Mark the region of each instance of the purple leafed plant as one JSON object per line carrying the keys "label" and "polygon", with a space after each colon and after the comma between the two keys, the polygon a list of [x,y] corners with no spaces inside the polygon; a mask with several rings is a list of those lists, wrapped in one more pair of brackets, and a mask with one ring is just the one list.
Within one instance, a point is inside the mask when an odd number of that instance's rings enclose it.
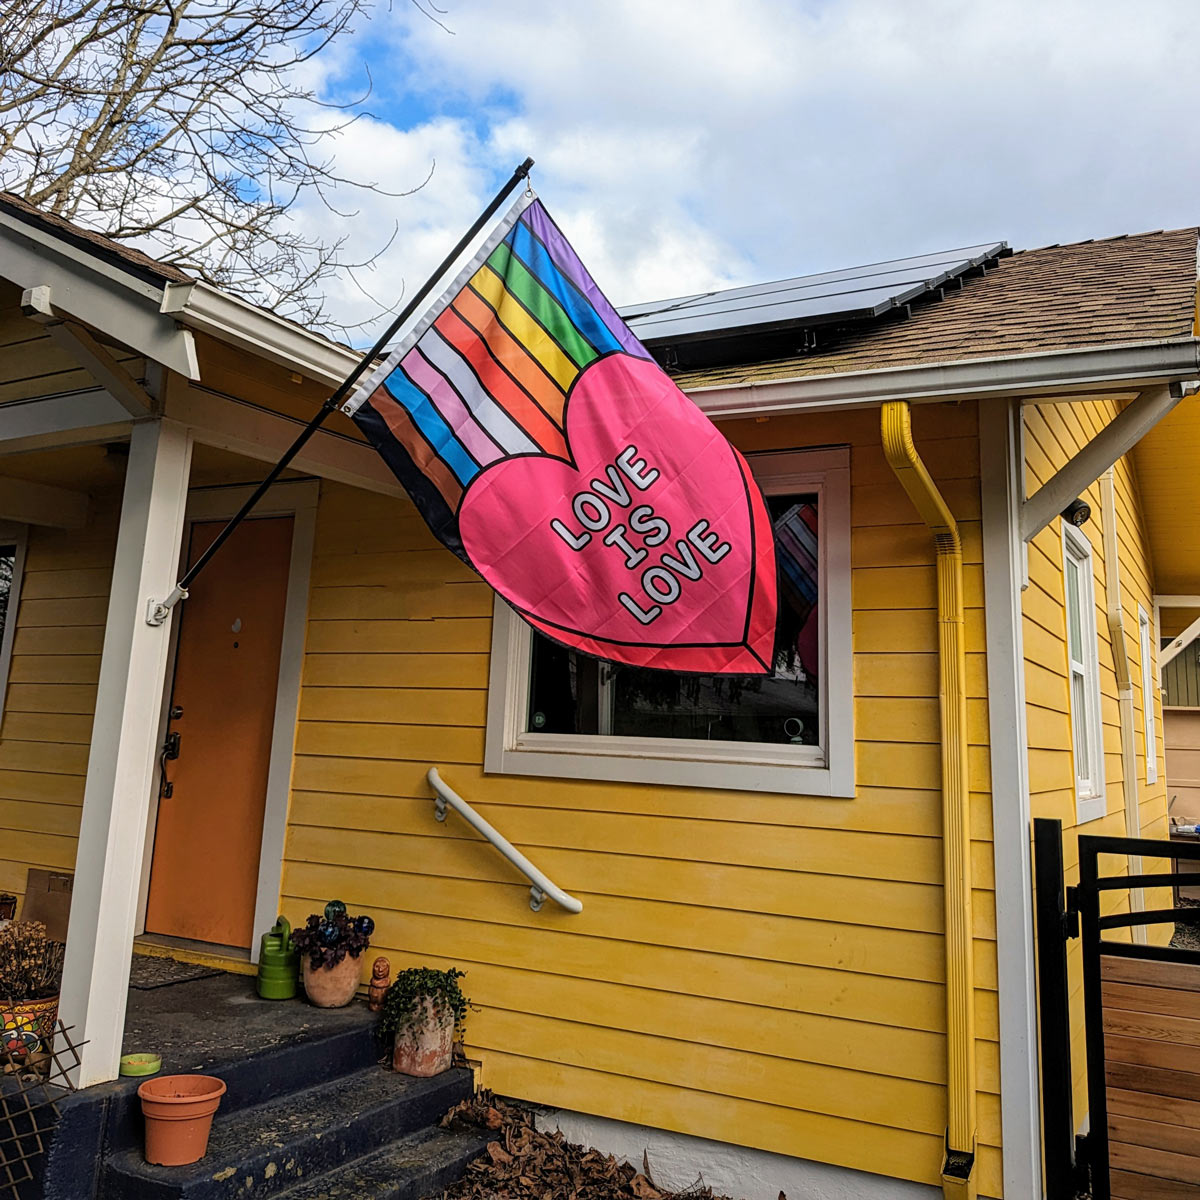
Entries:
{"label": "purple leafed plant", "polygon": [[313,914],[308,917],[304,928],[292,931],[291,941],[298,952],[308,956],[311,968],[333,967],[342,962],[347,955],[356,958],[369,946],[374,924],[370,917],[353,917],[345,912],[343,905],[339,912],[331,905],[326,911],[328,915]]}

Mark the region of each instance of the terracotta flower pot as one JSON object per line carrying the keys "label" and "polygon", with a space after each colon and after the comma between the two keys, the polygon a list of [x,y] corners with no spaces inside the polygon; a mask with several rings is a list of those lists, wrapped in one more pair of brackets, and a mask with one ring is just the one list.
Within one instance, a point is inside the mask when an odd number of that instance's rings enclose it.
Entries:
{"label": "terracotta flower pot", "polygon": [[0,1005],[0,1047],[15,1060],[21,1060],[27,1055],[37,1051],[44,1045],[49,1047],[54,1036],[59,1000],[56,995],[42,999],[17,1002],[7,1005]]}
{"label": "terracotta flower pot", "polygon": [[427,1077],[442,1073],[451,1067],[453,1058],[454,1015],[448,1010],[440,1016],[436,1015],[429,1001],[425,1000],[421,1011],[410,1026],[398,1030],[395,1036],[393,1054],[393,1067],[397,1072],[412,1076]]}
{"label": "terracotta flower pot", "polygon": [[314,970],[307,955],[303,960],[303,981],[306,994],[310,1002],[316,1006],[327,1008],[343,1007],[353,1000],[360,982],[361,960],[348,954],[341,962],[332,967],[320,967]]}
{"label": "terracotta flower pot", "polygon": [[186,1165],[200,1160],[206,1152],[213,1117],[226,1090],[226,1084],[218,1078],[204,1075],[173,1075],[147,1080],[137,1088],[145,1120],[145,1158],[148,1163],[167,1166]]}

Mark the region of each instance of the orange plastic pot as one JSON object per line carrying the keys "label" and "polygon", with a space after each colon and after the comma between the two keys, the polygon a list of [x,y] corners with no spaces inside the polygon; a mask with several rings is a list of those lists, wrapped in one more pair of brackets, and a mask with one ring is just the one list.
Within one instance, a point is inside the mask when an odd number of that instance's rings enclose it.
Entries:
{"label": "orange plastic pot", "polygon": [[142,1083],[138,1089],[145,1121],[145,1158],[148,1163],[167,1166],[179,1166],[196,1162],[205,1156],[213,1117],[227,1088],[223,1081],[212,1076],[190,1074],[158,1077]]}

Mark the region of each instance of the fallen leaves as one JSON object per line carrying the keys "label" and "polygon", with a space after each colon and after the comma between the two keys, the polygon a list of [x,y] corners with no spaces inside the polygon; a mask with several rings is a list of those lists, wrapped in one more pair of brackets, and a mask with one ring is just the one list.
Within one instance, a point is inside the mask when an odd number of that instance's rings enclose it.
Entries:
{"label": "fallen leaves", "polygon": [[643,1158],[643,1170],[592,1149],[569,1143],[560,1131],[537,1130],[532,1114],[519,1106],[505,1102],[484,1091],[456,1106],[441,1122],[449,1129],[482,1128],[497,1133],[482,1156],[469,1166],[464,1179],[443,1195],[445,1200],[730,1200],[716,1195],[699,1181],[685,1192],[671,1192],[658,1187],[651,1177],[648,1162]]}

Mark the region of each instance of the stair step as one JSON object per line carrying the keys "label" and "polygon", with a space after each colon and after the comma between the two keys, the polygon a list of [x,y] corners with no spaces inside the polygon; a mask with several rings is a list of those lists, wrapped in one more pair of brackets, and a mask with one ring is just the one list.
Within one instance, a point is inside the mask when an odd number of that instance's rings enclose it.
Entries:
{"label": "stair step", "polygon": [[414,1079],[374,1066],[274,1100],[216,1116],[205,1159],[185,1167],[157,1167],[145,1163],[140,1146],[112,1156],[106,1165],[99,1195],[114,1200],[222,1200],[234,1197],[245,1200],[276,1195],[297,1182],[340,1167],[435,1122],[456,1103],[472,1093],[472,1079],[469,1070],[457,1069],[429,1079]]}
{"label": "stair step", "polygon": [[300,1182],[279,1195],[279,1200],[416,1200],[440,1193],[461,1178],[466,1166],[483,1152],[490,1138],[482,1132],[450,1132],[439,1128],[420,1132],[324,1175]]}

